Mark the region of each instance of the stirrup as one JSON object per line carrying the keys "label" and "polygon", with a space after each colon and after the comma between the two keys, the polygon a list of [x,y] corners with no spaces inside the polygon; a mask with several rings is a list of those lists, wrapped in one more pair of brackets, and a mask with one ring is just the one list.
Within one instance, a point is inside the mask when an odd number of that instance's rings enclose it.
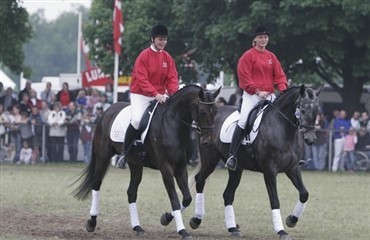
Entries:
{"label": "stirrup", "polygon": [[237,158],[234,156],[230,156],[226,162],[225,165],[225,167],[229,169],[230,170],[235,171],[237,166]]}
{"label": "stirrup", "polygon": [[121,169],[126,169],[127,161],[126,154],[124,153],[122,153],[119,158],[117,162],[116,167],[120,168]]}

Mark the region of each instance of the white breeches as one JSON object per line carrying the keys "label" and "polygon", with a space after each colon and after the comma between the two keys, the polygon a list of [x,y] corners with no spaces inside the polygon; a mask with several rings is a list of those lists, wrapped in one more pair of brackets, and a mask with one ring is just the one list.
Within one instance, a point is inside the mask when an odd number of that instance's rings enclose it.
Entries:
{"label": "white breeches", "polygon": [[130,97],[131,99],[132,112],[131,121],[132,126],[137,130],[139,127],[140,122],[143,115],[145,111],[150,104],[150,102],[154,100],[155,99],[154,97],[150,97],[139,94],[131,93]]}
{"label": "white breeches", "polygon": [[[247,123],[248,116],[251,111],[256,105],[258,102],[262,100],[261,98],[256,95],[251,95],[248,93],[244,91],[242,98],[243,99],[241,107],[241,112],[238,124],[240,128],[245,129],[246,121]],[[272,101],[276,98],[276,97],[274,93],[273,93],[266,99]]]}

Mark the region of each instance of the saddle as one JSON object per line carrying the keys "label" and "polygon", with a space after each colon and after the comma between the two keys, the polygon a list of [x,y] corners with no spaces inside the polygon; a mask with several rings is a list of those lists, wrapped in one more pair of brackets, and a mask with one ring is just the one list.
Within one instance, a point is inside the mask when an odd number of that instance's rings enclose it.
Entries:
{"label": "saddle", "polygon": [[[267,99],[258,103],[251,111],[248,116],[245,128],[245,138],[242,142],[242,145],[248,145],[252,144],[257,135],[259,130],[259,126],[261,122],[263,113],[268,106],[269,102]],[[236,110],[236,111],[229,115],[225,120],[222,125],[220,132],[220,138],[221,142],[227,143],[231,143],[232,136],[236,125],[240,116],[240,111]]]}
{"label": "saddle", "polygon": [[245,133],[248,137],[252,130],[255,122],[261,110],[265,108],[265,106],[269,104],[269,101],[267,100],[263,100],[256,104],[256,105],[251,111],[248,116],[245,128]]}
{"label": "saddle", "polygon": [[144,166],[147,166],[151,168],[156,169],[156,167],[152,164],[151,160],[147,157],[147,154],[144,147],[144,143],[145,137],[149,129],[150,123],[155,110],[158,105],[158,101],[157,100],[153,100],[146,110],[140,122],[136,141],[137,151],[137,153],[142,162]]}

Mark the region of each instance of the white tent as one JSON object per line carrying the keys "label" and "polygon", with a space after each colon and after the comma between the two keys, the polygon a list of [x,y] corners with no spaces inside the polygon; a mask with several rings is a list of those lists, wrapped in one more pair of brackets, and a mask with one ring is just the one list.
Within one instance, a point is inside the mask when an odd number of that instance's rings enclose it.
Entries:
{"label": "white tent", "polygon": [[12,80],[0,69],[0,80],[4,87],[4,91],[5,90],[10,87],[14,89],[16,87],[16,83]]}

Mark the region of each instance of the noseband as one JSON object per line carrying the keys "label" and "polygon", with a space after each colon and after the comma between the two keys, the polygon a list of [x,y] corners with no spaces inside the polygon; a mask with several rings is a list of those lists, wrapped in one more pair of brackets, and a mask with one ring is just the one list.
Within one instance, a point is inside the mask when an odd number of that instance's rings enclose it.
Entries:
{"label": "noseband", "polygon": [[215,104],[215,101],[211,102],[204,102],[200,100],[199,99],[197,106],[197,120],[194,120],[191,126],[192,127],[196,130],[199,135],[203,135],[208,132],[213,131],[214,127],[214,125],[210,126],[203,126],[198,124],[199,114],[199,106],[200,104],[207,105],[211,105]]}

